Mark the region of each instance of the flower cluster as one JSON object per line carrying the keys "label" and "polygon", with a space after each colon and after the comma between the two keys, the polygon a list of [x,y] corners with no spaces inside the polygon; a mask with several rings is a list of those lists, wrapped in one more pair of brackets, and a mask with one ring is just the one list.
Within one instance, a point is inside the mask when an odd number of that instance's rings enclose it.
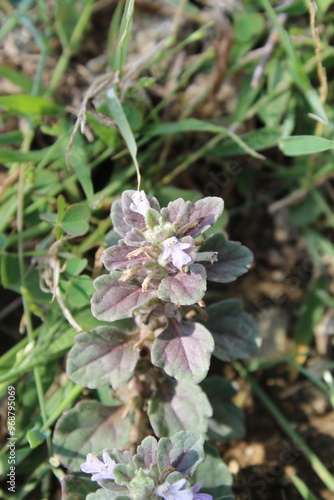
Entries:
{"label": "flower cluster", "polygon": [[105,250],[101,259],[110,275],[103,275],[95,281],[96,292],[92,300],[92,312],[98,319],[112,321],[131,316],[133,312],[150,302],[164,301],[177,305],[192,305],[201,301],[206,290],[207,269],[217,260],[217,251],[196,252],[196,248],[200,242],[194,241],[217,221],[224,208],[223,200],[217,197],[209,197],[194,203],[180,199],[170,202],[167,207],[161,209],[156,198],[150,198],[142,191],[129,190],[124,192],[121,199],[113,203],[111,210],[111,217],[115,231],[123,238],[117,244]]}
{"label": "flower cluster", "polygon": [[104,450],[100,458],[90,453],[86,456],[86,462],[81,465],[81,471],[92,475],[91,480],[97,482],[104,489],[119,493],[122,498],[149,500],[212,500],[212,495],[199,492],[201,485],[191,486],[188,480],[188,476],[192,475],[196,468],[204,459],[202,438],[194,433],[181,431],[171,439],[164,438],[157,442],[153,436],[146,437],[137,449],[137,453],[132,457],[130,453],[118,450]]}

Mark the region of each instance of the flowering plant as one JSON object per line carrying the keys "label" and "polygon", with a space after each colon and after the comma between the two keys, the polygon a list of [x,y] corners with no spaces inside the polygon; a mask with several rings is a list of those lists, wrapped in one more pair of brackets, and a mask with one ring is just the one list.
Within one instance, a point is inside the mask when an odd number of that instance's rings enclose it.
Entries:
{"label": "flowering plant", "polygon": [[[96,328],[78,335],[67,359],[67,373],[74,382],[82,386],[100,391],[105,387],[111,388],[111,398],[100,392],[100,401],[84,401],[64,414],[56,426],[54,441],[57,457],[67,468],[93,474],[88,490],[81,496],[73,498],[69,492],[78,477],[64,483],[64,499],[85,498],[93,481],[107,490],[89,494],[88,499],[109,498],[129,499],[204,500],[220,498],[229,481],[226,469],[217,473],[216,479],[204,480],[205,493],[199,493],[199,485],[190,486],[187,475],[170,463],[164,466],[174,467],[171,474],[161,479],[162,466],[151,464],[155,472],[143,472],[137,458],[118,449],[135,449],[145,436],[154,433],[161,438],[158,445],[152,436],[141,443],[157,450],[169,441],[180,447],[188,430],[198,439],[205,433],[216,439],[235,437],[239,434],[226,416],[226,409],[232,412],[234,421],[241,421],[240,410],[229,400],[235,391],[230,382],[219,377],[210,377],[202,382],[208,372],[212,354],[225,361],[237,358],[247,358],[256,350],[258,342],[256,327],[251,317],[242,311],[241,302],[231,299],[223,300],[206,308],[203,300],[208,282],[229,283],[247,271],[252,260],[252,253],[239,243],[227,241],[222,233],[215,233],[204,239],[204,233],[215,224],[224,207],[223,200],[217,197],[208,197],[193,203],[179,198],[161,209],[157,199],[146,195],[144,191],[127,190],[111,207],[111,217],[114,229],[120,237],[117,243],[104,251],[101,259],[108,273],[97,278],[94,283],[96,290],[91,301],[92,315],[101,322]],[[223,465],[213,451],[211,471]],[[107,450],[97,455],[106,443],[118,450]],[[195,456],[202,457],[198,450]]]}

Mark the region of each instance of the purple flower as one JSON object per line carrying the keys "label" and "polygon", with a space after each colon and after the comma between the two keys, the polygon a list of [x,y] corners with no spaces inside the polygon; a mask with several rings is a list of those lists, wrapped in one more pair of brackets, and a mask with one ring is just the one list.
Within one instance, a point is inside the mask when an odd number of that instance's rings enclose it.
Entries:
{"label": "purple flower", "polygon": [[201,487],[201,484],[198,484],[191,488],[194,495],[193,498],[193,500],[213,500],[213,498],[211,495],[204,493],[198,493]]}
{"label": "purple flower", "polygon": [[181,479],[176,482],[171,484],[166,482],[163,484],[157,487],[155,493],[159,496],[166,500],[193,500],[194,497],[191,489],[185,489],[181,490],[182,487],[187,483],[187,479]]}
{"label": "purple flower", "polygon": [[103,452],[103,462],[94,455],[90,453],[87,455],[85,463],[81,464],[81,470],[86,473],[93,474],[91,478],[92,481],[97,481],[103,479],[109,479],[114,480],[115,478],[113,472],[113,470],[116,464],[106,452]]}
{"label": "purple flower", "polygon": [[180,269],[185,265],[191,262],[192,260],[191,256],[186,253],[187,252],[182,251],[191,247],[191,243],[183,243],[179,241],[176,237],[167,238],[163,243],[164,250],[160,258],[162,261],[166,261],[171,260],[174,266]]}

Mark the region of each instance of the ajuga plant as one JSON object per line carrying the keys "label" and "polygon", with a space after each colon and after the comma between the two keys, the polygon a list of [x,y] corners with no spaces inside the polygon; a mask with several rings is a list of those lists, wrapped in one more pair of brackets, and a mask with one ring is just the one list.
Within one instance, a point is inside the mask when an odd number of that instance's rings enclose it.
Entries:
{"label": "ajuga plant", "polygon": [[[96,279],[94,285],[96,290],[91,301],[91,312],[102,325],[78,335],[67,359],[67,374],[74,382],[86,388],[96,390],[97,398],[81,402],[58,421],[54,436],[55,451],[60,462],[73,473],[63,478],[63,499],[125,499],[205,500],[222,498],[230,493],[231,477],[214,448],[206,445],[207,458],[204,462],[203,438],[225,439],[240,434],[240,410],[229,400],[235,391],[230,382],[217,376],[206,377],[212,354],[224,361],[249,357],[257,348],[257,330],[251,317],[243,312],[240,301],[229,299],[206,306],[204,300],[208,282],[223,283],[231,282],[247,271],[252,260],[252,253],[239,243],[228,241],[222,233],[212,233],[212,228],[223,211],[224,205],[222,198],[209,197],[193,202],[177,199],[161,209],[157,199],[146,195],[144,191],[127,190],[111,206],[111,217],[114,231],[119,235],[117,243],[104,250],[101,260],[107,272]],[[205,232],[210,229],[211,234],[206,239]]]}

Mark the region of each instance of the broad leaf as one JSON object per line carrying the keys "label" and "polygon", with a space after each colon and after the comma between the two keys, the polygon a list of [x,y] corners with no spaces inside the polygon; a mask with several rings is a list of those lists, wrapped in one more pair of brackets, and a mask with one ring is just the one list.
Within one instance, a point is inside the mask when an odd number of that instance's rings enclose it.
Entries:
{"label": "broad leaf", "polygon": [[136,266],[140,265],[146,261],[149,260],[145,252],[140,253],[136,256],[129,258],[126,257],[134,250],[134,248],[125,244],[123,240],[122,240],[116,245],[106,249],[103,253],[101,259],[104,265],[109,271],[120,270],[126,269],[134,265]]}
{"label": "broad leaf", "polygon": [[62,478],[61,484],[62,490],[62,500],[84,500],[87,496],[89,494],[95,491],[99,488],[99,485],[95,482],[88,479],[82,478],[75,476],[67,475]]}
{"label": "broad leaf", "polygon": [[204,379],[208,371],[212,352],[214,348],[214,344],[213,339],[209,331],[202,324],[189,322],[179,323],[175,320],[171,320],[168,324],[167,328],[161,332],[155,340],[152,347],[151,356],[153,364],[164,369],[167,374],[185,382],[197,383]]}
{"label": "broad leaf", "polygon": [[201,387],[205,392],[213,408],[213,416],[208,420],[209,428],[209,436],[215,439],[235,440],[240,439],[244,436],[245,432],[244,421],[244,412],[231,401],[236,392],[230,380],[222,378],[218,376],[214,376],[208,378],[202,382]]}
{"label": "broad leaf", "polygon": [[53,441],[55,453],[63,465],[71,470],[80,471],[80,466],[86,459],[86,454],[91,453],[96,454],[106,447],[106,443],[110,448],[124,448],[129,439],[130,431],[132,426],[130,420],[124,418],[124,406],[112,407],[103,405],[95,401],[84,401],[79,403],[73,408],[63,414],[63,415],[58,421],[55,429]]}
{"label": "broad leaf", "polygon": [[150,291],[143,292],[140,286],[132,283],[119,281],[123,273],[113,272],[109,275],[104,275],[98,278],[94,281],[94,285],[97,290],[93,296],[91,301],[92,313],[97,319],[104,321],[113,321],[130,317],[132,316],[132,312],[146,303],[151,299],[152,295]]}
{"label": "broad leaf", "polygon": [[286,156],[297,156],[317,153],[334,149],[334,141],[326,139],[322,137],[314,136],[291,136],[280,140],[279,145],[281,149]]}
{"label": "broad leaf", "polygon": [[158,296],[161,300],[174,302],[174,304],[183,305],[191,305],[200,301],[204,296],[206,289],[206,272],[204,266],[198,264],[189,265],[189,273],[180,272],[174,275],[170,275],[164,278],[161,282],[157,292]]}
{"label": "broad leaf", "polygon": [[149,469],[156,463],[157,445],[157,440],[152,436],[147,436],[137,448],[137,453],[134,455],[133,460],[134,463],[137,468]]}
{"label": "broad leaf", "polygon": [[201,492],[210,494],[213,496],[213,500],[219,499],[223,496],[231,494],[232,476],[227,467],[221,459],[217,451],[212,446],[205,444],[204,448],[205,454],[205,459],[203,463],[199,465],[195,473],[191,479],[192,484],[201,484]]}
{"label": "broad leaf", "polygon": [[190,430],[201,433],[206,433],[208,426],[208,419],[212,414],[212,409],[206,395],[199,386],[182,382],[177,382],[171,379],[168,379],[158,386],[158,389],[149,402],[148,411],[148,415],[152,426],[156,435],[160,437],[169,437],[182,430]]}
{"label": "broad leaf", "polygon": [[247,247],[243,246],[238,242],[230,241],[226,241],[222,233],[217,233],[208,238],[208,239],[201,248],[201,251],[206,252],[212,251],[214,252],[218,252],[218,261],[210,265],[206,266],[207,278],[209,280],[215,282],[227,283],[233,281],[238,277],[248,271],[249,267],[253,260],[253,254]]}
{"label": "broad leaf", "polygon": [[77,236],[84,235],[88,231],[89,227],[89,222],[90,210],[86,205],[82,204],[75,204],[68,207],[61,221],[61,226],[64,231],[69,234],[73,236]]}
{"label": "broad leaf", "polygon": [[59,107],[53,104],[47,100],[41,97],[27,94],[28,95],[9,95],[0,97],[0,106],[7,110],[29,115],[51,115],[59,111]]}
{"label": "broad leaf", "polygon": [[111,326],[101,326],[91,331],[79,334],[75,339],[75,344],[69,353],[67,360],[67,375],[77,384],[91,389],[110,385],[115,388],[125,383],[131,378],[139,357],[139,352],[134,347],[137,338]]}
{"label": "broad leaf", "polygon": [[248,358],[256,352],[260,344],[260,341],[258,329],[252,317],[243,311],[241,302],[239,300],[229,299],[217,303],[208,307],[207,312],[209,319],[205,324],[206,328],[212,333],[215,343],[215,349],[213,354],[218,358],[224,361],[229,361],[235,359],[243,359]]}
{"label": "broad leaf", "polygon": [[180,431],[170,438],[163,438],[159,440],[158,444],[157,461],[160,473],[168,467],[173,467],[176,471],[180,472],[185,476],[191,476],[199,465],[204,459],[204,453],[203,448],[204,438],[199,433]]}

